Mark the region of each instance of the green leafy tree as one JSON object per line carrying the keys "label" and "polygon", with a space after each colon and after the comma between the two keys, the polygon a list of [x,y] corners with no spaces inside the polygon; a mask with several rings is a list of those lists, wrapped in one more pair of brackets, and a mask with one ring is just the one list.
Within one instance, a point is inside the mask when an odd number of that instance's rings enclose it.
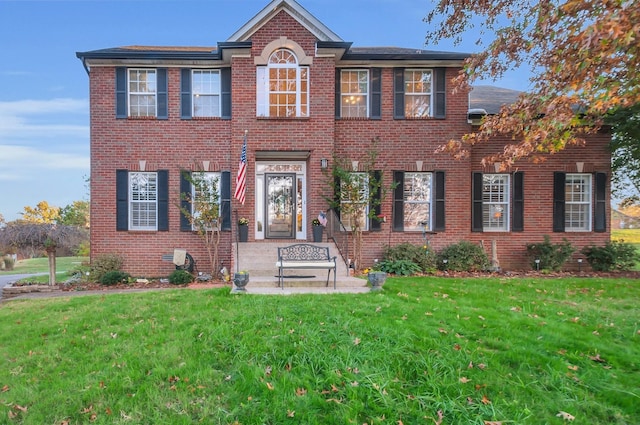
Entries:
{"label": "green leafy tree", "polygon": [[90,227],[90,206],[88,201],[74,201],[74,202],[60,209],[59,214],[58,223],[66,225],[72,225],[82,227]]}
{"label": "green leafy tree", "polygon": [[181,212],[187,217],[193,229],[203,241],[208,255],[210,264],[212,268],[211,275],[216,277],[216,270],[219,270],[219,250],[222,222],[223,218],[221,213],[220,202],[220,194],[219,189],[220,185],[219,176],[216,174],[200,172],[193,173],[185,173],[184,176],[191,184],[193,188],[192,193],[183,193],[181,198],[189,204],[189,208],[180,207]]}
{"label": "green leafy tree", "polygon": [[432,29],[427,35],[426,42],[432,43],[451,38],[459,42],[469,28],[480,28],[481,34],[478,44],[481,50],[466,60],[464,71],[456,80],[454,86],[464,88],[478,79],[499,79],[509,70],[524,66],[532,70],[529,89],[513,104],[504,106],[498,115],[485,117],[477,132],[470,133],[458,140],[451,140],[440,149],[459,157],[467,156],[469,146],[489,140],[500,135],[511,137],[513,141],[487,157],[485,161],[511,163],[522,157],[540,158],[540,154],[557,152],[569,145],[585,143],[585,136],[600,130],[608,114],[622,108],[631,108],[640,103],[640,68],[638,35],[640,18],[640,2],[631,0],[574,0],[544,1],[512,0],[488,1],[438,0],[425,19]]}
{"label": "green leafy tree", "polygon": [[612,181],[615,193],[625,198],[633,199],[636,205],[640,194],[640,103],[629,108],[622,108],[617,110],[608,117],[607,122],[611,125],[611,129],[613,134],[611,145],[612,157],[612,170],[613,172]]}
{"label": "green leafy tree", "polygon": [[332,188],[332,196],[327,196],[326,199],[333,209],[339,210],[341,221],[352,235],[354,243],[350,244],[352,252],[348,254],[352,257],[355,271],[362,270],[362,235],[368,219],[379,220],[376,211],[383,201],[385,195],[392,186],[384,187],[382,179],[382,173],[376,173],[376,169],[378,153],[377,146],[379,139],[373,139],[370,148],[363,156],[357,159],[358,166],[354,166],[355,158],[351,159],[340,155],[333,155],[333,166],[330,171],[328,186]]}

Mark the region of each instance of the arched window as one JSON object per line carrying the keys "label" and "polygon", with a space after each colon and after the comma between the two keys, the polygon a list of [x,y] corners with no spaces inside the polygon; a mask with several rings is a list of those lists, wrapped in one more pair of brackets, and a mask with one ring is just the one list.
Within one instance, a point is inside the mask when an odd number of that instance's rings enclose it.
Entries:
{"label": "arched window", "polygon": [[257,67],[257,115],[272,117],[307,117],[309,106],[309,66],[299,66],[298,61],[294,53],[288,49],[278,49],[270,55],[267,66]]}

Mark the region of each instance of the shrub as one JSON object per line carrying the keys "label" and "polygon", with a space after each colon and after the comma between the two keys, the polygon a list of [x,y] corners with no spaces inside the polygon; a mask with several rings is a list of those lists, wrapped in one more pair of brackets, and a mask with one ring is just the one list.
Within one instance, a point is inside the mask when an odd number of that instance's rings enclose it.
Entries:
{"label": "shrub", "polygon": [[118,270],[113,271],[109,271],[103,274],[100,279],[100,283],[107,286],[115,285],[121,283],[128,283],[130,276],[128,273]]}
{"label": "shrub", "polygon": [[594,271],[626,271],[631,270],[640,259],[640,258],[633,245],[623,243],[623,241],[616,241],[612,242],[608,242],[603,246],[592,246],[583,248],[581,252],[586,256],[587,261]]}
{"label": "shrub", "polygon": [[489,269],[490,263],[486,253],[480,246],[468,241],[461,241],[457,243],[447,246],[438,255],[438,266],[441,270],[462,271],[481,271]]}
{"label": "shrub", "polygon": [[415,245],[408,243],[403,243],[392,247],[390,246],[385,247],[383,254],[383,260],[392,262],[400,260],[408,260],[419,266],[419,271],[427,273],[434,272],[437,268],[437,256],[434,251],[425,249],[425,246],[419,245]]}
{"label": "shrub", "polygon": [[[569,241],[565,238],[562,243],[555,244],[551,243],[550,237],[548,235],[544,235],[544,240],[542,243],[528,244],[526,247],[531,260],[531,265],[534,270],[538,269],[549,271],[560,271],[564,265],[569,259],[575,250]],[[541,261],[538,266],[535,261],[537,259]]]}
{"label": "shrub", "polygon": [[393,260],[383,260],[379,265],[380,270],[384,272],[391,273],[397,275],[405,276],[409,276],[421,272],[421,267],[412,261],[404,259],[392,261]]}
{"label": "shrub", "polygon": [[171,284],[179,285],[191,283],[193,281],[193,277],[190,273],[185,270],[175,270],[170,274],[168,279]]}
{"label": "shrub", "polygon": [[120,271],[123,263],[123,259],[120,255],[116,254],[102,254],[94,259],[91,263],[90,268],[90,278],[96,281],[101,281],[103,276],[107,273],[113,271]]}
{"label": "shrub", "polygon": [[13,270],[14,268],[15,263],[14,259],[10,256],[7,255],[7,256],[0,258],[0,262],[3,262],[4,264],[4,270],[9,271]]}

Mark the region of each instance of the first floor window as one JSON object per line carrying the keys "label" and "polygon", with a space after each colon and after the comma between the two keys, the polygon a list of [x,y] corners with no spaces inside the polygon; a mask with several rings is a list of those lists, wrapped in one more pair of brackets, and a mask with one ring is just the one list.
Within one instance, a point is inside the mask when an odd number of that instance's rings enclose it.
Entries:
{"label": "first floor window", "polygon": [[216,172],[200,172],[192,174],[191,212],[193,220],[193,229],[198,231],[198,226],[201,225],[208,229],[217,224],[220,219],[221,203],[221,194],[220,173]]}
{"label": "first floor window", "polygon": [[566,174],[565,185],[565,231],[591,231],[592,189],[592,176],[589,174]]}
{"label": "first floor window", "polygon": [[193,99],[192,103],[193,107],[193,117],[220,117],[221,113],[221,99],[220,92],[221,87],[220,70],[192,70],[192,93]]}
{"label": "first floor window", "polygon": [[483,206],[482,210],[483,214],[483,231],[508,231],[509,207],[509,174],[483,174],[482,199]]}
{"label": "first floor window", "polygon": [[156,117],[157,103],[156,92],[157,94],[157,81],[155,69],[128,69],[128,76],[129,110],[129,116],[134,117]]}
{"label": "first floor window", "polygon": [[360,172],[349,173],[348,178],[340,180],[340,204],[341,220],[347,230],[353,230],[356,225],[362,230],[368,230],[369,198],[369,174]]}
{"label": "first floor window", "polygon": [[432,173],[422,172],[409,172],[404,173],[403,192],[403,229],[407,231],[432,230],[431,214],[432,192]]}
{"label": "first floor window", "polygon": [[158,195],[157,174],[152,172],[131,172],[129,175],[129,230],[157,230],[157,207]]}

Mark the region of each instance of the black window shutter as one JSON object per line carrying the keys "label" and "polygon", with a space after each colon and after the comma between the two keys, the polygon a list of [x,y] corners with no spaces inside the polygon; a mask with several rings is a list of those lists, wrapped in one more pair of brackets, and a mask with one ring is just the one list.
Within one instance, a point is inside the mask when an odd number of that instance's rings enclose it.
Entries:
{"label": "black window shutter", "polygon": [[168,191],[168,170],[157,170],[157,214],[158,218],[157,229],[159,231],[168,231]]}
{"label": "black window shutter", "polygon": [[341,117],[341,69],[336,69],[335,72],[335,118],[338,119]]}
{"label": "black window shutter", "polygon": [[607,174],[602,172],[595,172],[595,203],[594,226],[594,232],[606,232],[606,190]]}
{"label": "black window shutter", "polygon": [[221,209],[220,214],[222,218],[222,230],[231,230],[231,171],[223,171],[221,174],[220,188],[221,192]]}
{"label": "black window shutter", "polygon": [[445,118],[446,112],[446,68],[434,68],[434,93],[435,97],[434,102],[434,118]]}
{"label": "black window shutter", "polygon": [[479,172],[473,172],[472,177],[472,232],[483,232],[483,174]]}
{"label": "black window shutter", "polygon": [[221,119],[231,119],[232,115],[231,92],[231,68],[221,68],[220,72],[221,74]]}
{"label": "black window shutter", "polygon": [[128,190],[129,186],[128,171],[120,169],[116,171],[116,231],[128,231]]}
{"label": "black window shutter", "polygon": [[433,229],[435,231],[445,231],[445,171],[437,171],[434,173],[435,179],[435,204],[434,215],[435,213]]}
{"label": "black window shutter", "polygon": [[404,171],[394,171],[393,176],[393,181],[395,186],[394,191],[393,218],[393,231],[404,231]]}
{"label": "black window shutter", "polygon": [[187,68],[183,68],[181,71],[181,119],[190,119],[192,116],[192,102],[191,79],[191,69]]}
{"label": "black window shutter", "polygon": [[395,68],[394,71],[394,119],[405,119],[405,105],[404,96],[405,92],[404,85],[404,68]]}
{"label": "black window shutter", "polygon": [[167,68],[161,68],[157,70],[157,119],[168,119],[168,91],[167,72]]}
{"label": "black window shutter", "polygon": [[565,188],[566,174],[563,172],[554,172],[553,201],[553,232],[565,232]]}
{"label": "black window shutter", "polygon": [[374,217],[370,217],[369,229],[372,231],[381,231],[381,221],[377,217],[381,215],[381,195],[382,173],[380,170],[376,170],[371,173],[370,178],[374,179],[374,181],[378,182],[378,186],[375,188],[375,192],[371,198],[372,202],[371,208],[373,209]]}
{"label": "black window shutter", "polygon": [[191,231],[192,227],[188,216],[184,211],[191,213],[192,211],[191,205],[192,187],[190,179],[191,173],[185,170],[182,170],[180,176],[180,231]]}
{"label": "black window shutter", "polygon": [[370,82],[371,86],[370,93],[370,119],[381,119],[381,68],[372,68],[370,71]]}
{"label": "black window shutter", "polygon": [[122,67],[116,67],[116,118],[127,118],[128,114],[127,109],[127,72],[126,68]]}
{"label": "black window shutter", "polygon": [[523,172],[515,172],[513,175],[513,195],[512,226],[512,231],[516,232],[520,232],[524,231],[524,191]]}

